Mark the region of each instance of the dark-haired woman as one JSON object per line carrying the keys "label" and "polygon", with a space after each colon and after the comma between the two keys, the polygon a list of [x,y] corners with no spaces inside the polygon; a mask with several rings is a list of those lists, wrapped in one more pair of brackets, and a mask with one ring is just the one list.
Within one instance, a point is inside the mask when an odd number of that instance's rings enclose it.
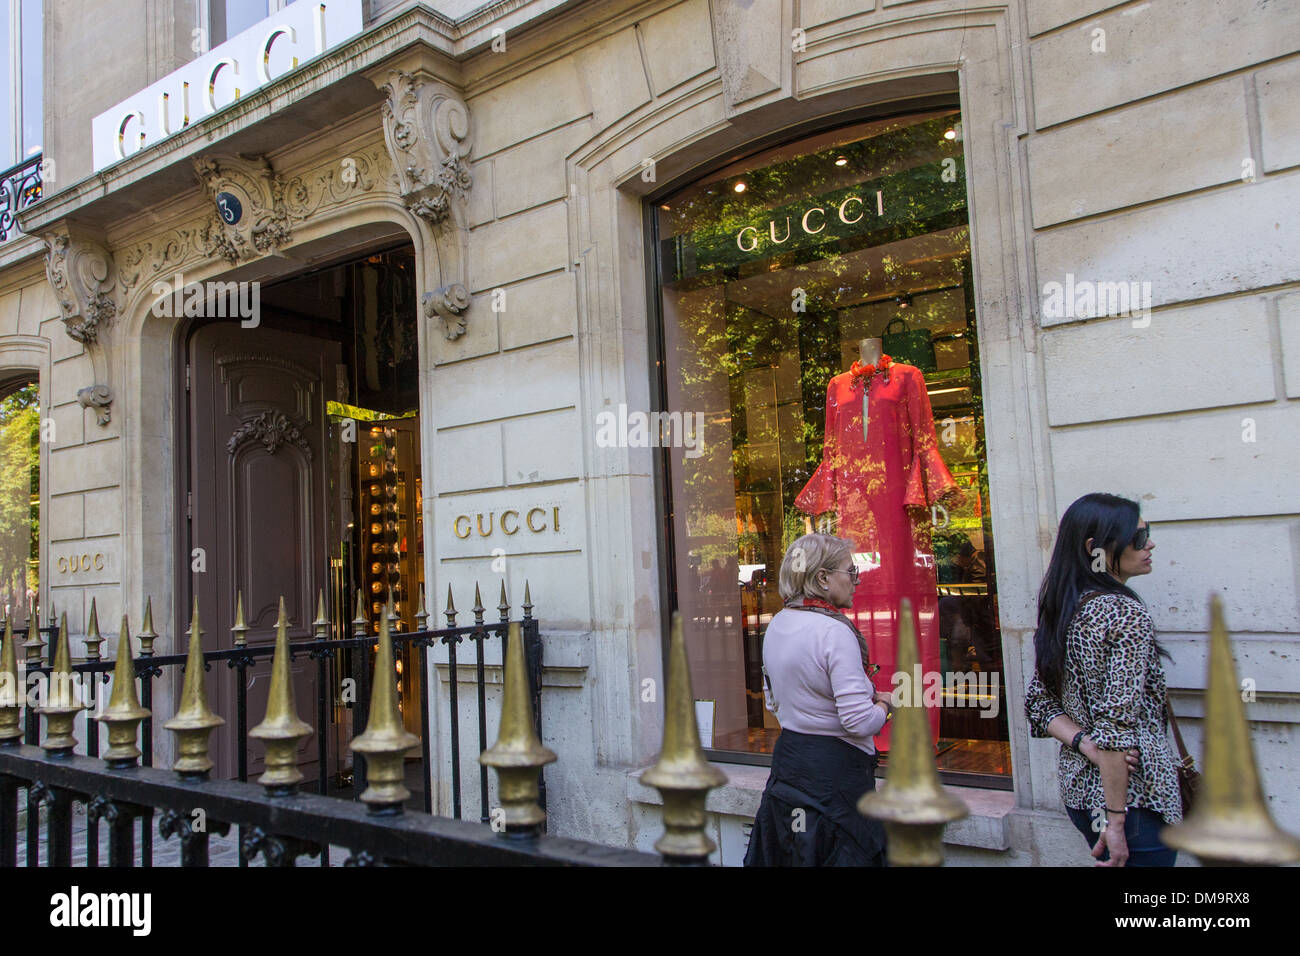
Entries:
{"label": "dark-haired woman", "polygon": [[1167,739],[1166,684],[1160,656],[1168,656],[1158,643],[1150,614],[1126,581],[1150,572],[1154,543],[1135,501],[1099,493],[1082,496],[1069,507],[1062,518],[1051,562],[1039,593],[1035,673],[1026,690],[1026,710],[1033,737],[1056,737],[1062,744],[1058,765],[1061,795],[1069,816],[1103,866],[1173,866],[1177,854],[1158,839],[1161,828],[1183,818],[1174,758]]}

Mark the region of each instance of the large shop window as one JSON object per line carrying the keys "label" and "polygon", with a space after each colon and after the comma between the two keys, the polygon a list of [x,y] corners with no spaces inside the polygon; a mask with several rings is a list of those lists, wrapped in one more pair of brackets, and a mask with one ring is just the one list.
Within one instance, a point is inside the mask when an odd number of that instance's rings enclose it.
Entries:
{"label": "large shop window", "polygon": [[[928,707],[939,769],[993,786],[1009,786],[1010,762],[988,487],[960,114],[954,109],[864,122],[754,155],[653,203],[661,289],[663,396],[668,425],[663,434],[675,604],[683,614],[704,743],[714,751],[755,762],[770,753],[781,727],[764,702],[760,653],[766,624],[781,607],[776,578],[786,546],[809,529],[829,530],[853,541],[861,579],[851,613],[869,643],[878,690],[908,686]],[[907,596],[917,612],[922,672],[897,678],[894,665],[898,605]],[[865,379],[850,372],[855,362],[873,364],[881,351],[895,361],[887,374]],[[882,756],[890,749],[886,733],[876,738]]]}

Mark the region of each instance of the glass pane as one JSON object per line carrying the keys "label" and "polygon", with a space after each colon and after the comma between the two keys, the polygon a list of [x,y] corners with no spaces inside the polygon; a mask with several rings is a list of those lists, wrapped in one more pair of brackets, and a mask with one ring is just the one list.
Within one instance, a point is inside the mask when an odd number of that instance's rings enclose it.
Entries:
{"label": "glass pane", "polygon": [[18,608],[25,608],[36,595],[39,587],[38,543],[39,537],[39,441],[40,431],[38,386],[30,383],[0,399],[0,607],[6,615]]}
{"label": "glass pane", "polygon": [[211,28],[211,45],[215,46],[240,33],[268,16],[273,6],[273,0],[210,0]]}
{"label": "glass pane", "polygon": [[22,106],[23,110],[22,149],[23,158],[35,155],[42,151],[43,127],[43,21],[41,0],[22,0],[21,18],[22,42]]}
{"label": "glass pane", "polygon": [[[1010,762],[996,605],[962,150],[958,111],[944,110],[845,127],[744,160],[665,199],[657,210],[668,409],[703,432],[650,430],[669,449],[677,605],[683,613],[697,699],[714,749],[769,754],[781,727],[764,702],[762,643],[767,624],[783,607],[777,585],[782,556],[795,538],[817,527],[853,541],[861,579],[847,613],[868,642],[879,691],[903,686],[894,666],[898,606],[907,597],[915,609],[922,652],[922,687],[941,769],[1009,775]],[[872,362],[878,348],[898,363],[871,383],[848,372],[855,361]],[[883,755],[890,749],[887,731],[874,740]]]}

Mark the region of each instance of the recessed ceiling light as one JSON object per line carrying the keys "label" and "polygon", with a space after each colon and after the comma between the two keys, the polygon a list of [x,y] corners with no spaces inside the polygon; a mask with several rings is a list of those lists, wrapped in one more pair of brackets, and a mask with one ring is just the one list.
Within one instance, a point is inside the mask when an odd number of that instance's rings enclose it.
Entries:
{"label": "recessed ceiling light", "polygon": [[740,193],[744,192],[746,188],[746,184],[742,181],[738,181],[734,186],[735,192]]}
{"label": "recessed ceiling light", "polygon": [[845,156],[841,155],[836,158],[835,163],[836,166],[844,166],[848,164],[848,160]]}
{"label": "recessed ceiling light", "polygon": [[956,139],[956,131],[954,128],[950,128],[944,132],[944,138],[951,141]]}
{"label": "recessed ceiling light", "polygon": [[666,204],[662,204],[661,209],[666,211],[671,209],[670,205]]}

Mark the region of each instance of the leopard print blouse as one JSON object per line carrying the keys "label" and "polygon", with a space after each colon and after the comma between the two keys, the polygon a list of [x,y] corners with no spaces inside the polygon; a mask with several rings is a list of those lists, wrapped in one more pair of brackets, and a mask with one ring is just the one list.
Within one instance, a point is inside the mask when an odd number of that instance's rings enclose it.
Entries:
{"label": "leopard print blouse", "polygon": [[[1182,820],[1182,808],[1174,757],[1167,739],[1166,680],[1156,647],[1154,626],[1148,610],[1138,601],[1122,594],[1104,593],[1082,604],[1068,628],[1061,700],[1047,693],[1035,672],[1026,690],[1026,714],[1033,737],[1049,737],[1046,728],[1051,719],[1064,713],[1076,721],[1103,750],[1139,749],[1140,766],[1130,772],[1126,807],[1144,807],[1161,814],[1168,825]],[[1066,807],[1087,810],[1106,806],[1100,768],[1062,743],[1058,764],[1061,797]]]}

